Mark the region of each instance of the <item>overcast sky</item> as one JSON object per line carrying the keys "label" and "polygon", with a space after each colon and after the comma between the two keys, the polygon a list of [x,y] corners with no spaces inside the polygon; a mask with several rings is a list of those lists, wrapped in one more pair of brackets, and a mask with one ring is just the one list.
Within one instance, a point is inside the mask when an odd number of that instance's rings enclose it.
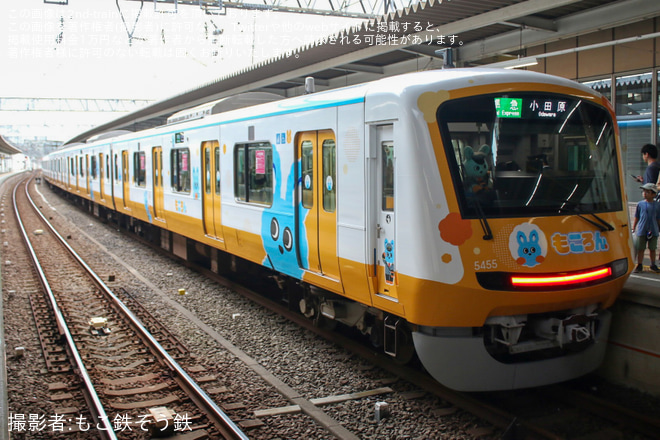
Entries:
{"label": "overcast sky", "polygon": [[[68,0],[68,5],[45,4],[43,0],[0,0],[0,97],[53,98],[141,99],[160,100],[197,87],[256,63],[270,59],[348,27],[360,25],[360,20],[318,15],[227,9],[225,15],[208,15],[196,6],[179,6],[176,14],[173,5],[159,5],[156,12],[153,1],[145,0],[142,10],[138,1],[117,0]],[[8,138],[27,139],[47,137],[51,140],[65,141],[90,127],[118,118],[118,113],[42,112],[14,112],[0,111],[0,133]]]}
{"label": "overcast sky", "polygon": [[[0,5],[0,96],[45,97],[76,97],[161,99],[205,83],[254,63],[268,59],[349,26],[359,24],[358,20],[323,16],[229,9],[226,15],[206,15],[196,6],[179,6],[176,14],[155,11],[153,2],[146,0],[140,13],[140,2],[121,0],[117,4],[115,0],[69,0],[69,6],[44,4],[43,0],[1,0]],[[160,9],[172,11],[174,6],[158,5]]]}

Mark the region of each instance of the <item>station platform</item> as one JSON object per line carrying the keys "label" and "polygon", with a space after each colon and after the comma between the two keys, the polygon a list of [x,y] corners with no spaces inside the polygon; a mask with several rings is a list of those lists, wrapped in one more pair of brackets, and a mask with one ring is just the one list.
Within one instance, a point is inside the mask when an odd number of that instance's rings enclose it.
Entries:
{"label": "station platform", "polygon": [[660,396],[660,318],[660,274],[649,272],[647,260],[646,270],[640,274],[633,273],[624,286],[624,290],[612,309],[613,319],[605,360],[598,373],[610,381],[655,395]]}
{"label": "station platform", "polygon": [[[609,345],[604,362],[598,373],[610,381],[655,395],[660,396],[660,316],[660,274],[649,271],[651,263],[647,249],[643,264],[645,270],[641,273],[633,273],[624,286],[623,292],[611,310],[614,315],[608,343]],[[629,203],[629,208],[631,223],[635,212],[635,203]],[[660,249],[657,254],[660,258]]]}

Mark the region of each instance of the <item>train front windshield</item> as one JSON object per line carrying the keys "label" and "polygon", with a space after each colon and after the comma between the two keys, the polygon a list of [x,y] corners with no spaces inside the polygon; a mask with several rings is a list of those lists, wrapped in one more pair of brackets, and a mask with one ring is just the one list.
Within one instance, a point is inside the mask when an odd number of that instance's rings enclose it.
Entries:
{"label": "train front windshield", "polygon": [[508,94],[484,95],[447,101],[438,108],[437,117],[463,216],[467,218],[604,212],[623,209],[613,123],[609,114],[606,110],[587,101],[564,95],[529,93],[510,93]]}

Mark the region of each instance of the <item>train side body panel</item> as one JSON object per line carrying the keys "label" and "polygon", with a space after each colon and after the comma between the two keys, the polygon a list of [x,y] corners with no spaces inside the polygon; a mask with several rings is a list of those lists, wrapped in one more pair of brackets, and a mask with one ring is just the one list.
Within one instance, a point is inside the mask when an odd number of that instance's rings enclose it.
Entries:
{"label": "train side body panel", "polygon": [[368,131],[365,126],[365,102],[348,105],[338,111],[337,143],[338,147],[337,164],[337,250],[339,261],[339,268],[346,296],[367,305],[373,305],[373,266],[371,262],[372,256],[367,245],[368,240],[367,211],[369,197],[365,190],[368,186],[365,162],[366,158],[365,141]]}

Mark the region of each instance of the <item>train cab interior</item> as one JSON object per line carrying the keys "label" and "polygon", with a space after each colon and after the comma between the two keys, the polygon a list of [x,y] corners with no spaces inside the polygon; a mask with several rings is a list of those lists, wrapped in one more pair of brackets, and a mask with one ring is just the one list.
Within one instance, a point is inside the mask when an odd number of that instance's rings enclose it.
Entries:
{"label": "train cab interior", "polygon": [[[438,121],[445,140],[446,149],[463,215],[469,218],[488,216],[522,216],[536,214],[559,214],[570,211],[591,212],[619,209],[621,205],[621,193],[616,184],[619,176],[612,123],[604,110],[583,101],[553,96],[522,94],[518,97],[501,98],[496,95],[462,99],[442,105],[438,111]],[[512,114],[498,110],[498,99],[518,109]],[[529,111],[539,105],[546,105],[547,111]]]}

